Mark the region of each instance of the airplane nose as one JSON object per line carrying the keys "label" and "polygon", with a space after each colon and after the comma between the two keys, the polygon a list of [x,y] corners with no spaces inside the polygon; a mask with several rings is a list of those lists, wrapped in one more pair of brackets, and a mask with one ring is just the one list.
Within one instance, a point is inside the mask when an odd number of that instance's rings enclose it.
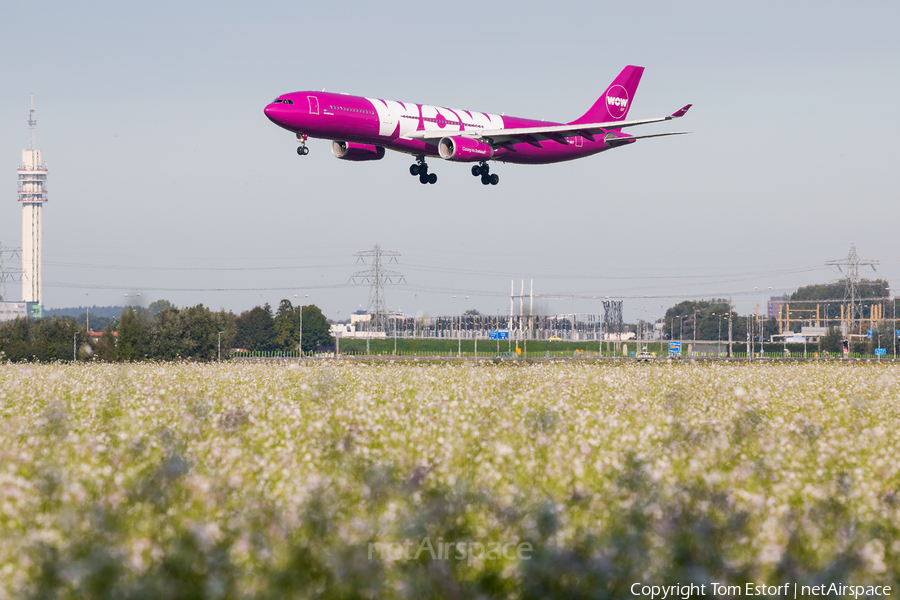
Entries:
{"label": "airplane nose", "polygon": [[264,112],[267,118],[275,124],[281,127],[285,127],[286,119],[287,115],[282,104],[271,103],[265,107]]}

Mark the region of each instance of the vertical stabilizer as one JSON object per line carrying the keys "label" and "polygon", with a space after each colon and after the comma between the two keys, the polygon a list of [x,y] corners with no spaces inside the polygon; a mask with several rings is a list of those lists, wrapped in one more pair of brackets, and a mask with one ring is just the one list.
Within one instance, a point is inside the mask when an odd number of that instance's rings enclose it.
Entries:
{"label": "vertical stabilizer", "polygon": [[623,120],[626,118],[644,70],[643,67],[629,65],[625,67],[594,104],[583,116],[571,123],[575,124],[584,123],[597,123]]}

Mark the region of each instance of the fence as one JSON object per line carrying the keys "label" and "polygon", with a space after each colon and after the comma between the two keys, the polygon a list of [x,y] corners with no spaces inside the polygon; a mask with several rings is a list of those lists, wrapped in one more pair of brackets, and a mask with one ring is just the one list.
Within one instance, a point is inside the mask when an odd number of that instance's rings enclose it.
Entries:
{"label": "fence", "polygon": [[[407,359],[411,358],[432,359],[463,359],[492,360],[497,358],[504,359],[594,359],[636,361],[669,359],[669,355],[643,356],[630,354],[626,357],[620,353],[601,351],[587,351],[573,350],[528,352],[505,352],[435,351],[405,351],[376,353],[356,352],[340,352],[337,357],[355,359],[369,358],[376,359]],[[857,360],[890,361],[897,359],[892,355],[880,355],[857,353],[846,355],[839,353],[815,352],[789,354],[782,352],[752,353],[750,360]],[[231,354],[231,359],[335,359],[335,352],[306,353],[274,351],[236,351]],[[747,352],[734,352],[731,358],[724,353],[706,352],[693,352],[674,356],[681,360],[701,359],[706,360],[748,360]]]}

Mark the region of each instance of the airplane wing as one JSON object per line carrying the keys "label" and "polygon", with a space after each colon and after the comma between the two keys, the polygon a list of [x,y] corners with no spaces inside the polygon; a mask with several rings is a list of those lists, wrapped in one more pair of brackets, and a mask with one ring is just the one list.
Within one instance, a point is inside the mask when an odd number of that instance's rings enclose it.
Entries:
{"label": "airplane wing", "polygon": [[[555,141],[564,145],[569,145],[568,137],[583,137],[593,142],[596,136],[602,136],[610,131],[632,126],[667,121],[684,116],[693,105],[689,104],[669,116],[654,118],[611,122],[570,124],[524,128],[468,130],[454,133],[459,136],[480,140],[495,147],[510,147],[515,144],[526,143],[538,147],[541,141]],[[450,132],[424,131],[415,131],[406,135],[407,138],[427,140],[445,138]],[[666,135],[682,134],[687,132],[676,132],[668,134],[657,134],[645,136],[631,137],[626,139],[636,139]]]}

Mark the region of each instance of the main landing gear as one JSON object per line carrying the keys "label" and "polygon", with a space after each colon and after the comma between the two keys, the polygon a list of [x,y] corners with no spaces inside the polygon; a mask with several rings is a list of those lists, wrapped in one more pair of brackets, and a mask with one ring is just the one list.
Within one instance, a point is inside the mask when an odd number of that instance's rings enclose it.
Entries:
{"label": "main landing gear", "polygon": [[297,134],[297,138],[301,145],[297,149],[297,154],[301,156],[305,156],[309,153],[309,149],[307,148],[306,143],[308,136],[305,134]]}
{"label": "main landing gear", "polygon": [[472,175],[476,177],[480,176],[483,185],[497,185],[499,182],[499,176],[496,174],[491,175],[489,166],[486,162],[482,162],[478,165],[473,165],[471,171]]}
{"label": "main landing gear", "polygon": [[411,175],[416,176],[418,175],[420,183],[425,184],[435,184],[437,180],[437,175],[433,173],[428,174],[428,166],[425,161],[424,156],[419,155],[416,164],[411,165],[409,169]]}

